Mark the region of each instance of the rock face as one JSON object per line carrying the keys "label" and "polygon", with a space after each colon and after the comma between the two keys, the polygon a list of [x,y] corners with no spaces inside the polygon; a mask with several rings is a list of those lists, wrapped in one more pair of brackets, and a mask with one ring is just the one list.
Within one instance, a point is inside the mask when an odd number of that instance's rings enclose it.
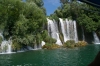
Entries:
{"label": "rock face", "polygon": [[92,62],[87,66],[100,66],[100,50],[99,52],[95,58],[93,62]]}

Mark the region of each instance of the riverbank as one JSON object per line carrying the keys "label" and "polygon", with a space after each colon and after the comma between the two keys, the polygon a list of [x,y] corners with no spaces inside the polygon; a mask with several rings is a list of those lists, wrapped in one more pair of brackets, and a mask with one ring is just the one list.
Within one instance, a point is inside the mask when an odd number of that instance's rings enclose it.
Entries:
{"label": "riverbank", "polygon": [[78,41],[76,44],[74,40],[69,40],[64,43],[65,44],[60,45],[54,44],[50,44],[48,43],[43,46],[42,49],[53,49],[62,48],[60,47],[65,48],[69,48],[82,47],[87,45],[87,42],[85,41]]}

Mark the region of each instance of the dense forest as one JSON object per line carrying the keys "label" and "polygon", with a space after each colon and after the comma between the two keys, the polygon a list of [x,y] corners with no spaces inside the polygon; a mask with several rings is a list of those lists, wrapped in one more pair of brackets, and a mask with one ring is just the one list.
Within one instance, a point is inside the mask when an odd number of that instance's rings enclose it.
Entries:
{"label": "dense forest", "polygon": [[[47,22],[46,17],[47,19],[46,12],[46,11],[44,7],[43,6],[43,0],[24,0],[26,1],[20,0],[0,0],[0,32],[3,33],[4,38],[6,38],[3,40],[9,40],[7,39],[11,38],[13,43],[12,46],[13,50],[17,49],[17,50],[23,47],[24,46],[28,46],[26,45],[33,46],[35,44],[40,44],[43,39],[46,43],[55,43],[55,40],[52,38],[48,36],[48,33],[46,29]],[[52,19],[56,19],[54,20],[58,21],[58,18],[66,18],[74,20],[76,20],[79,25],[83,26],[84,30],[88,32],[90,32],[95,31],[100,37],[100,9],[84,3],[74,0],[61,0],[61,5],[54,13],[49,16]]]}

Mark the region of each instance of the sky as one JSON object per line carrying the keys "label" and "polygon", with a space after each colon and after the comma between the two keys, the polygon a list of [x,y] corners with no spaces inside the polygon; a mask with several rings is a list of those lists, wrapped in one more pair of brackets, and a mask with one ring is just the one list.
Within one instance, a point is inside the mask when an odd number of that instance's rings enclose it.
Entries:
{"label": "sky", "polygon": [[60,0],[43,0],[44,4],[45,9],[46,7],[47,16],[49,16],[49,15],[54,13],[54,12],[60,5]]}

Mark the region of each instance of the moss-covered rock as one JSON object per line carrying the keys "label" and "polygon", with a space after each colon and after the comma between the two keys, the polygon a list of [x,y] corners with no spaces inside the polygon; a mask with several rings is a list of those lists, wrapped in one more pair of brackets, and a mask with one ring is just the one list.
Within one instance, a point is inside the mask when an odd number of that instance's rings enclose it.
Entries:
{"label": "moss-covered rock", "polygon": [[74,45],[77,47],[82,46],[86,46],[87,44],[87,42],[85,41],[77,41],[79,42]]}
{"label": "moss-covered rock", "polygon": [[73,48],[76,47],[86,46],[87,44],[87,42],[85,41],[78,41],[78,43],[74,43],[76,42],[73,40],[70,40],[66,41],[63,45],[63,47]]}
{"label": "moss-covered rock", "polygon": [[75,46],[75,41],[73,40],[70,40],[66,41],[63,45],[63,47],[74,48]]}
{"label": "moss-covered rock", "polygon": [[60,47],[60,46],[56,44],[51,44],[47,43],[41,48],[44,49],[56,49]]}

